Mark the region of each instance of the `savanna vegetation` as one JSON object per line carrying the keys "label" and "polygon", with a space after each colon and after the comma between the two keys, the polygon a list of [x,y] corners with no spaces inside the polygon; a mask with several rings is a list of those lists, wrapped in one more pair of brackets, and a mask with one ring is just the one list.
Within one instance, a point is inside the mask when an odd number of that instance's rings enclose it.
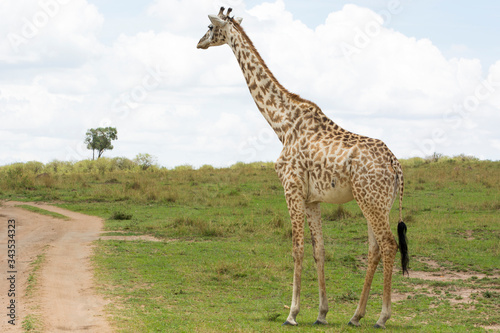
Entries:
{"label": "savanna vegetation", "polygon": [[[368,245],[365,219],[354,201],[340,206],[322,205],[327,260],[326,273],[330,309],[327,327],[314,327],[318,303],[316,272],[310,243],[306,245],[302,287],[302,304],[298,328],[281,328],[289,310],[293,265],[291,254],[291,229],[282,188],[271,163],[237,164],[227,168],[181,166],[171,170],[123,158],[101,158],[94,161],[40,163],[36,162],[20,163],[0,167],[0,199],[50,202],[65,208],[104,218],[107,235],[153,235],[162,242],[101,240],[96,243],[94,261],[99,289],[110,301],[108,309],[116,329],[125,332],[185,332],[344,331],[361,332],[370,331],[381,310],[382,273],[376,273],[365,317],[359,329],[346,326],[356,307],[364,279]],[[500,162],[482,161],[464,156],[452,158],[436,156],[431,159],[416,158],[402,161],[406,181],[403,216],[408,228],[410,256],[410,277],[403,277],[399,271],[394,274],[393,290],[397,301],[393,303],[393,315],[386,325],[390,331],[439,332],[480,332],[500,326]],[[396,205],[391,213],[391,224],[395,232],[398,213]]]}

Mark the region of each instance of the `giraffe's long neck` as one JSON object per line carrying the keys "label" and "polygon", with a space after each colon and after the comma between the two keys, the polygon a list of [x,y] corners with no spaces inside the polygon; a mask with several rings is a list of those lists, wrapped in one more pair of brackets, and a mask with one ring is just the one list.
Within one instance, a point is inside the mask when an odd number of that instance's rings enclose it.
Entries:
{"label": "giraffe's long neck", "polygon": [[235,26],[232,30],[228,43],[233,51],[241,68],[252,96],[258,108],[275,132],[282,143],[285,143],[287,133],[294,123],[299,112],[298,104],[305,101],[287,91],[277,80],[270,71],[246,34],[240,26]]}

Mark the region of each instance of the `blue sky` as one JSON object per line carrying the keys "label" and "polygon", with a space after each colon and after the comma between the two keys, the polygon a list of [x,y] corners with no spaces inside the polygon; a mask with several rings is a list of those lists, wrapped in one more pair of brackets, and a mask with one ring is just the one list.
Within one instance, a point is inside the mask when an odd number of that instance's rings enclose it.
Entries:
{"label": "blue sky", "polygon": [[[205,33],[209,14],[215,14],[221,5],[234,8],[234,15],[243,17],[243,25],[264,59],[281,83],[290,90],[316,102],[330,118],[349,131],[382,139],[399,157],[426,156],[436,152],[448,155],[468,154],[495,160],[500,159],[500,111],[500,3],[495,1],[407,0],[338,1],[260,0],[161,0],[139,1],[83,0],[25,0],[0,2],[0,34],[8,38],[0,39],[0,139],[4,143],[0,155],[0,165],[21,161],[81,160],[92,156],[82,143],[86,129],[101,126],[118,127],[118,139],[113,150],[103,155],[132,157],[140,153],[149,153],[157,157],[160,164],[170,167],[182,164],[227,166],[238,161],[275,161],[282,147],[253,103],[236,60],[227,46],[202,51],[196,49],[197,40]],[[376,32],[367,38],[366,33],[371,26]]]}

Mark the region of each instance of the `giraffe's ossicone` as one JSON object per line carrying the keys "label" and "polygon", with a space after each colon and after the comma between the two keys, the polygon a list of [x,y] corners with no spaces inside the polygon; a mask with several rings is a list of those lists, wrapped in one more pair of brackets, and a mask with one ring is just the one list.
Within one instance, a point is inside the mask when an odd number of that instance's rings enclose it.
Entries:
{"label": "giraffe's ossicone", "polygon": [[292,225],[292,238],[294,263],[293,290],[290,312],[285,324],[297,325],[296,317],[300,309],[301,274],[304,251],[304,229],[306,220],[311,233],[314,258],[316,262],[320,297],[319,314],[316,323],[325,325],[328,309],[324,271],[325,256],[320,207],[321,202],[340,204],[355,199],[367,220],[369,245],[367,273],[358,306],[349,324],[359,326],[359,320],[364,316],[372,280],[379,261],[383,260],[384,283],[382,312],[375,326],[384,327],[391,314],[391,285],[393,265],[398,245],[390,229],[389,212],[399,191],[399,205],[400,217],[398,227],[399,246],[403,273],[407,272],[408,260],[408,249],[406,241],[406,226],[402,221],[402,202],[404,183],[402,168],[398,160],[382,141],[352,133],[340,127],[327,117],[316,104],[286,90],[273,75],[241,26],[242,19],[229,16],[230,8],[225,15],[222,7],[217,15],[209,15],[210,22],[209,29],[197,45],[201,49],[228,44],[236,57],[257,107],[273,129],[284,147],[274,167],[282,183]]}

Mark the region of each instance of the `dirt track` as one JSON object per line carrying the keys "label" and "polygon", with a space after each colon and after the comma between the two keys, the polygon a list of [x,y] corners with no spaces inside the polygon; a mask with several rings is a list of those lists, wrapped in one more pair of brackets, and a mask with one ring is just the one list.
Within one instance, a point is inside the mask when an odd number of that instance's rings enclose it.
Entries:
{"label": "dirt track", "polygon": [[[91,242],[99,238],[103,222],[99,218],[73,212],[45,204],[29,203],[31,205],[68,216],[71,220],[63,220],[30,212],[14,206],[24,203],[10,201],[0,204],[0,305],[0,332],[23,332],[22,321],[29,314],[38,316],[38,323],[42,324],[43,332],[112,332],[103,312],[105,301],[96,294],[93,282],[93,275],[90,261],[91,249]],[[10,218],[16,219],[16,279],[15,284],[16,314],[15,326],[8,324],[7,307],[12,297],[7,296],[10,285],[7,262],[7,223]],[[25,295],[29,275],[32,269],[31,263],[44,252],[45,260],[36,274],[37,278],[36,289],[29,297]]]}

